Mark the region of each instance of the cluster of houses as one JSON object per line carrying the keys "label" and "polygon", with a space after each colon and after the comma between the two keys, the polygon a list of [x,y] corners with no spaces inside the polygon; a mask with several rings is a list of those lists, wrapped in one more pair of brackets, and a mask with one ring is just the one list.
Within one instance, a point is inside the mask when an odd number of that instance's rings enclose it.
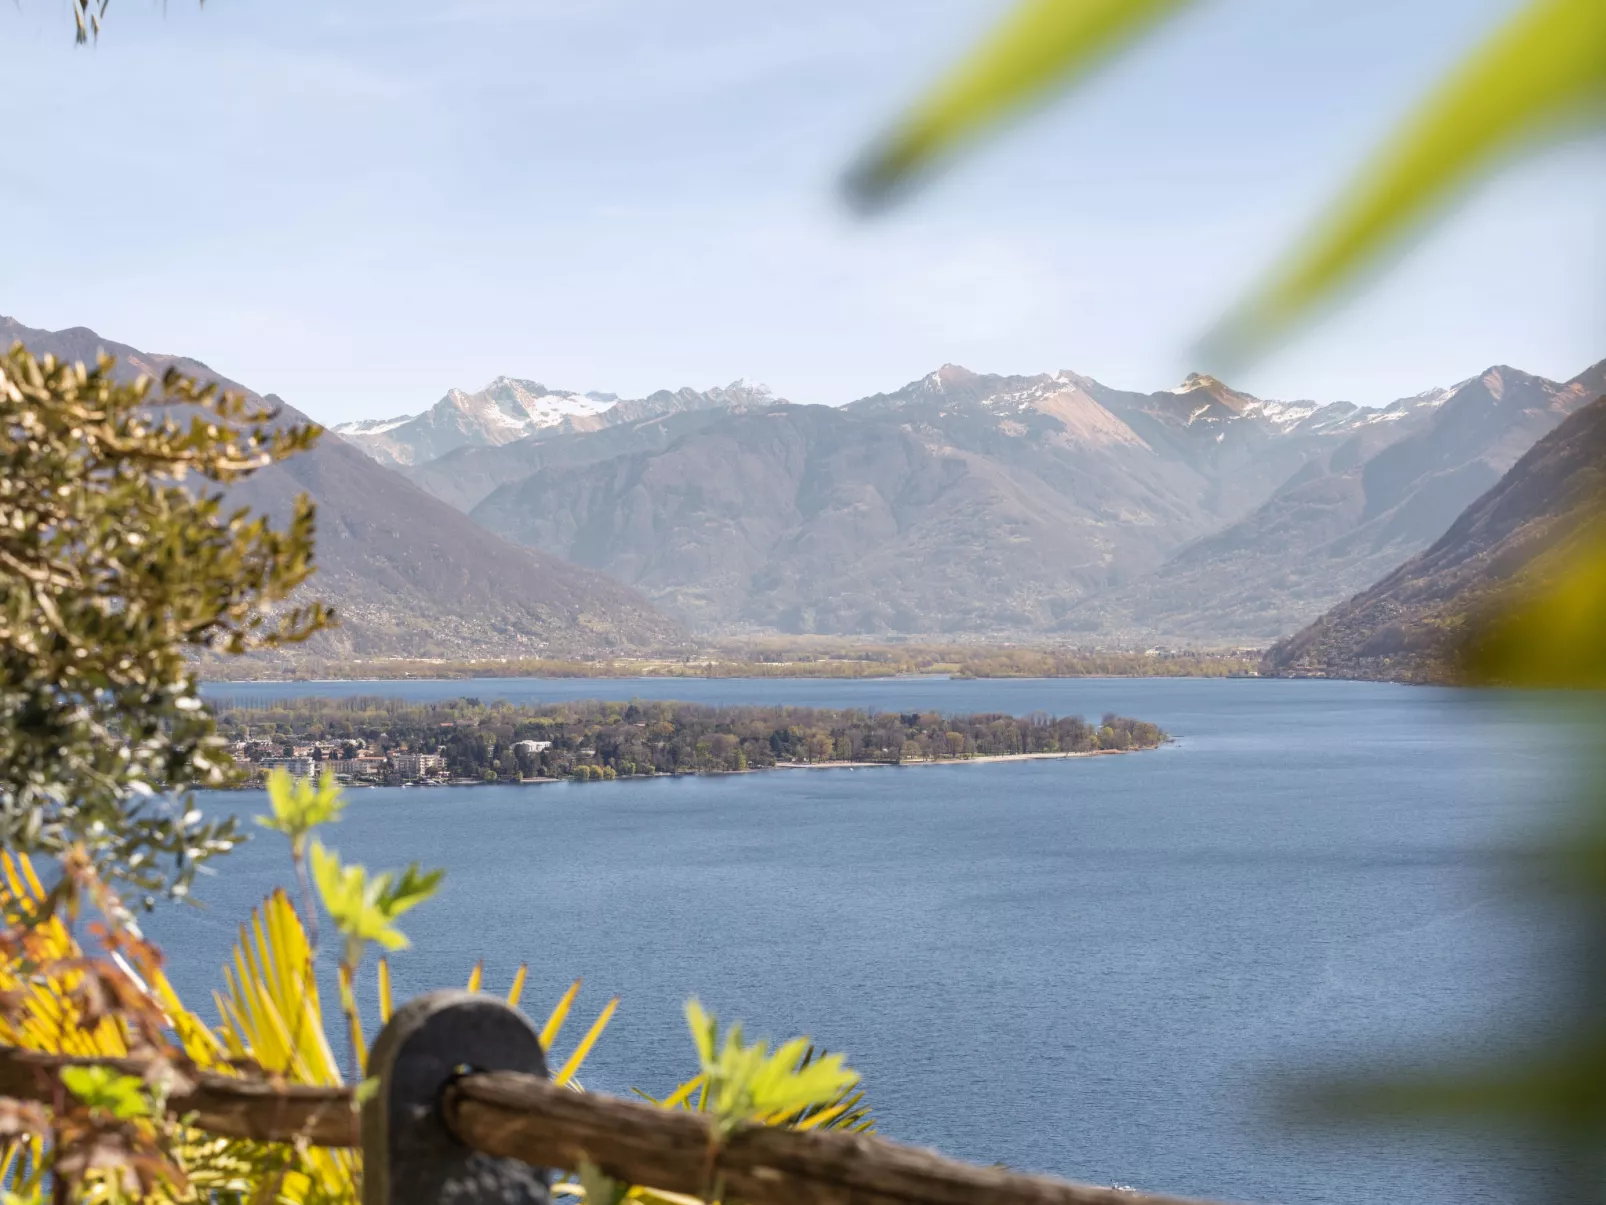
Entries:
{"label": "cluster of houses", "polygon": [[[328,771],[344,782],[391,783],[437,780],[448,777],[449,767],[444,753],[395,749],[371,752],[365,741],[267,741],[246,739],[234,742],[231,749],[237,762],[251,767],[263,774],[279,768],[300,777],[318,777]],[[545,740],[526,740],[513,743],[513,753],[533,763],[553,742]],[[588,755],[595,751],[587,749],[579,752]]]}
{"label": "cluster of houses", "polygon": [[233,752],[237,762],[250,765],[264,773],[281,768],[296,776],[315,777],[329,771],[344,781],[405,782],[442,777],[446,772],[445,760],[441,753],[398,750],[370,754],[361,741],[354,743],[307,742],[283,745],[252,741],[239,741],[234,744]]}

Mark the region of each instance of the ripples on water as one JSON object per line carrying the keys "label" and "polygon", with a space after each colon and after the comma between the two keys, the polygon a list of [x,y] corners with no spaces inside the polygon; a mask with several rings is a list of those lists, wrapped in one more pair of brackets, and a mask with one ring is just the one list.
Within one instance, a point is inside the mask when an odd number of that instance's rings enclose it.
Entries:
{"label": "ripples on water", "polygon": [[[415,947],[393,960],[398,994],[461,983],[478,956],[495,988],[529,960],[531,1009],[543,1009],[578,974],[586,1020],[615,992],[622,1008],[588,1064],[592,1088],[665,1090],[694,1069],[679,1007],[688,994],[770,1036],[810,1033],[861,1069],[885,1134],[967,1158],[1095,1181],[1242,1201],[1318,1203],[1397,1199],[1427,1205],[1506,1201],[1528,1172],[1521,1153],[1465,1137],[1299,1129],[1277,1115],[1276,1078],[1292,1070],[1394,1061],[1516,1030],[1545,1000],[1534,965],[1535,933],[1498,887],[1497,856],[1554,795],[1556,730],[1489,698],[1385,685],[1237,680],[902,681],[578,680],[215,685],[213,697],[318,694],[537,700],[592,697],[1095,715],[1111,710],[1160,723],[1179,740],[1158,752],[1094,759],[553,785],[359,791],[332,839],[349,859],[390,867],[415,859],[449,868],[443,895],[407,917]],[[264,834],[201,888],[207,911],[154,918],[186,999],[206,1000],[240,918],[289,868],[281,841]],[[231,793],[208,805],[259,810],[260,796]]]}

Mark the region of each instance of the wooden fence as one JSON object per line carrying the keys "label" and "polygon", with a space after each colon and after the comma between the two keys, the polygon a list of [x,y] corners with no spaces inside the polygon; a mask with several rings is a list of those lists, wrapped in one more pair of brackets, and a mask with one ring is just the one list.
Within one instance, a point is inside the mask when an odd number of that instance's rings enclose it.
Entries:
{"label": "wooden fence", "polygon": [[[549,1080],[536,1032],[522,1015],[490,996],[450,990],[419,997],[397,1011],[375,1044],[369,1064],[380,1085],[357,1111],[351,1089],[280,1085],[205,1073],[167,1099],[167,1111],[202,1130],[231,1137],[364,1148],[363,1205],[546,1205],[552,1169],[576,1172],[585,1161],[619,1182],[701,1197],[718,1184],[724,1200],[779,1205],[1200,1205],[1173,1198],[1084,1185],[961,1162],[869,1135],[746,1125],[721,1136],[706,1115],[556,1087]],[[0,1047],[0,1096],[45,1101],[57,1099],[59,1071],[65,1066],[97,1062],[139,1074],[134,1060],[76,1059]]]}

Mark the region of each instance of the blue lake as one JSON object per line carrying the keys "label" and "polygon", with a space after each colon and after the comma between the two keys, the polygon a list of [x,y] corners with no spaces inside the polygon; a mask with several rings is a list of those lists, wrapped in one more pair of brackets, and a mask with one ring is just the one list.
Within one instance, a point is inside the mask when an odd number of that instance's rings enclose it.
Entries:
{"label": "blue lake", "polygon": [[[348,858],[387,868],[415,860],[448,868],[443,894],[405,918],[414,946],[392,960],[399,994],[461,983],[478,957],[494,989],[530,962],[529,1011],[541,1016],[574,976],[586,983],[558,1056],[612,994],[623,1003],[583,1077],[599,1091],[666,1090],[695,1070],[680,1008],[689,995],[759,1034],[811,1034],[861,1070],[884,1134],[966,1158],[1093,1181],[1230,1200],[1299,1203],[1408,1200],[1424,1205],[1509,1201],[1539,1173],[1527,1153],[1478,1136],[1313,1126],[1288,1104],[1288,1077],[1360,1065],[1396,1070],[1447,1051],[1489,1052],[1548,1008],[1543,929],[1503,888],[1501,852],[1551,817],[1563,731],[1520,700],[1377,684],[1239,680],[490,680],[442,682],[215,684],[212,697],[322,694],[532,700],[597,697],[1093,715],[1114,711],[1158,722],[1179,739],[1163,750],[1124,757],[893,769],[793,771],[593,784],[355,791],[346,818],[328,837]],[[198,1005],[216,985],[238,921],[290,869],[282,840],[264,833],[199,888],[207,908],[154,916],[182,995]],[[258,794],[214,795],[207,807],[260,810]]]}

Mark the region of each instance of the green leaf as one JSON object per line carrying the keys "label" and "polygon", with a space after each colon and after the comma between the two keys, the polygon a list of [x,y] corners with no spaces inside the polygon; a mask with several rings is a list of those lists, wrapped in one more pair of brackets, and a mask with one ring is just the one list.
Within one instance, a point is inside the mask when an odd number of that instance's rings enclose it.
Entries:
{"label": "green leaf", "polygon": [[706,1065],[714,1060],[717,1038],[717,1021],[704,1009],[696,998],[690,998],[684,1007],[684,1012],[690,1029],[700,1062]]}
{"label": "green leaf", "polygon": [[1323,224],[1207,340],[1216,357],[1242,355],[1278,335],[1341,287],[1495,160],[1559,128],[1568,118],[1582,116],[1597,122],[1606,117],[1606,5],[1599,0],[1533,0],[1443,82],[1367,168]]}
{"label": "green leaf", "polygon": [[398,878],[389,871],[371,875],[360,865],[342,866],[337,855],[314,840],[309,851],[312,875],[325,909],[338,930],[346,939],[346,963],[353,966],[360,960],[362,949],[368,942],[376,941],[391,951],[408,946],[407,938],[393,923],[398,916],[433,895],[445,871],[421,872],[414,863]]}
{"label": "green leaf", "polygon": [[432,896],[444,874],[444,869],[436,869],[426,873],[419,870],[417,863],[412,863],[396,881],[388,873],[379,876],[378,880],[382,885],[377,900],[380,910],[389,918],[394,918]]}
{"label": "green leaf", "polygon": [[307,837],[317,825],[337,821],[347,803],[332,771],[326,771],[315,785],[310,778],[294,778],[285,770],[279,767],[268,775],[267,786],[272,815],[256,817],[258,825],[283,833],[290,839],[295,856],[300,857],[304,850]]}
{"label": "green leaf", "polygon": [[857,1073],[846,1067],[841,1056],[833,1054],[810,1058],[808,1038],[797,1038],[770,1052],[767,1042],[743,1043],[741,1025],[733,1024],[720,1043],[717,1021],[693,998],[684,1008],[705,1080],[704,1100],[722,1130],[750,1121],[778,1124],[806,1109],[833,1104],[860,1079]]}
{"label": "green leaf", "polygon": [[62,1069],[60,1077],[65,1087],[90,1110],[106,1112],[120,1121],[151,1115],[151,1108],[143,1081],[135,1076],[122,1074],[107,1066],[71,1066]]}
{"label": "green leaf", "polygon": [[910,178],[1005,116],[1086,71],[1160,19],[1183,6],[1188,0],[1023,0],[982,45],[943,78],[849,174],[849,193],[865,204],[883,201]]}
{"label": "green leaf", "polygon": [[619,1205],[627,1198],[630,1186],[613,1180],[588,1160],[581,1159],[577,1177],[583,1190],[586,1205]]}
{"label": "green leaf", "polygon": [[[1532,0],[1438,86],[1311,235],[1205,340],[1207,357],[1217,362],[1258,350],[1335,294],[1495,161],[1579,118],[1596,125],[1606,117],[1606,5],[1599,0]],[[1186,0],[1023,0],[981,46],[940,82],[849,175],[849,192],[863,202],[881,202],[921,170],[1009,113],[1057,88],[1110,56],[1118,47],[1181,6]]]}
{"label": "green leaf", "polygon": [[1540,559],[1528,568],[1527,576],[1538,580],[1519,582],[1491,615],[1478,619],[1464,646],[1462,660],[1465,680],[1476,685],[1498,685],[1545,689],[1606,689],[1606,525],[1597,522],[1573,545],[1557,549],[1558,556]]}

